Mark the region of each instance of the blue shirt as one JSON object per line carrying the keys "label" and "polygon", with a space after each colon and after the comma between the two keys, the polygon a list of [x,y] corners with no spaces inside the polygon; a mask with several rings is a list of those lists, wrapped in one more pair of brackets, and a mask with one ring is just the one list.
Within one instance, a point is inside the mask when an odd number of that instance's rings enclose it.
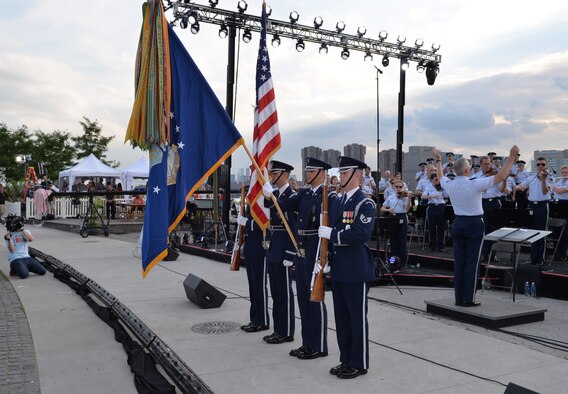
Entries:
{"label": "blue shirt", "polygon": [[545,194],[543,194],[542,189],[542,182],[540,178],[536,175],[529,178],[522,183],[523,186],[528,187],[528,200],[534,202],[545,201],[549,201],[551,198],[551,192],[550,194],[551,186],[551,181],[547,178],[545,182],[548,187],[548,192]]}
{"label": "blue shirt", "polygon": [[479,216],[483,215],[482,198],[482,194],[483,190],[494,184],[494,177],[483,177],[471,179],[465,176],[456,176],[453,181],[444,176],[441,180],[441,185],[448,194],[450,198],[455,215],[462,216]]}
{"label": "blue shirt", "polygon": [[429,205],[430,204],[444,204],[445,202],[444,197],[447,197],[447,193],[443,189],[439,192],[431,182],[429,185],[427,185],[423,193],[423,196],[435,196],[437,197],[432,197],[427,200]]}
{"label": "blue shirt", "polygon": [[408,197],[405,197],[399,198],[394,194],[390,194],[383,204],[383,207],[390,208],[394,208],[394,213],[405,213],[407,212],[406,205],[408,202]]}
{"label": "blue shirt", "polygon": [[[17,259],[30,257],[28,251],[28,240],[22,236],[22,232],[13,232],[10,234],[12,243],[14,247],[14,253],[8,251],[8,260],[11,262]],[[31,235],[31,232],[28,230],[24,230],[26,234]],[[6,241],[6,245],[7,247],[10,241]]]}
{"label": "blue shirt", "polygon": [[568,200],[568,180],[566,179],[562,179],[553,184],[555,187],[564,189],[564,191],[560,193],[554,193],[555,198],[559,200]]}

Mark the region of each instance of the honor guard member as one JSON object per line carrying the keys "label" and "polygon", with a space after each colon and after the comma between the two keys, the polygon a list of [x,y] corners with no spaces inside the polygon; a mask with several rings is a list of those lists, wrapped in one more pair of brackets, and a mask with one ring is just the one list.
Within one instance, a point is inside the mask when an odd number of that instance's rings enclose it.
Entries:
{"label": "honor guard member", "polygon": [[455,305],[467,307],[481,305],[475,300],[475,296],[478,274],[480,253],[484,235],[483,209],[481,198],[482,192],[489,187],[505,180],[509,173],[515,156],[519,150],[515,144],[511,149],[508,159],[502,169],[494,176],[478,178],[471,178],[471,167],[465,158],[457,159],[455,166],[456,177],[453,181],[443,176],[441,157],[437,150],[433,150],[437,165],[437,174],[441,181],[441,185],[449,195],[455,215],[455,219],[451,230],[454,254],[454,271]]}
{"label": "honor guard member", "polygon": [[[297,300],[300,312],[301,322],[302,346],[290,351],[290,355],[302,359],[312,359],[328,356],[327,333],[327,310],[325,302],[310,302],[310,288],[314,269],[320,267],[317,256],[319,242],[318,231],[320,224],[320,220],[322,201],[322,188],[327,172],[331,167],[328,163],[311,157],[306,157],[305,180],[310,187],[303,189],[298,193],[284,201],[279,201],[282,209],[286,211],[297,211],[297,238],[301,256],[295,256]],[[328,196],[328,212],[337,199],[337,193],[329,191]]]}
{"label": "honor guard member", "polygon": [[366,163],[343,155],[339,160],[341,185],[345,192],[341,202],[330,213],[329,226],[319,226],[319,237],[329,239],[332,246],[332,261],[331,279],[337,339],[340,352],[340,364],[330,370],[331,374],[343,379],[354,378],[367,373],[369,365],[369,331],[367,318],[368,308],[368,284],[375,279],[375,270],[373,257],[368,246],[374,227],[376,208],[374,201],[365,196],[359,187]]}
{"label": "honor guard member", "polygon": [[243,253],[246,263],[246,269],[249,288],[249,295],[251,304],[250,309],[250,322],[246,325],[242,326],[241,329],[246,332],[255,332],[269,330],[268,300],[267,277],[266,252],[263,246],[263,231],[254,220],[250,214],[250,208],[247,207],[246,217],[240,215],[237,219],[238,224],[245,227],[245,237]]}
{"label": "honor guard member", "polygon": [[[494,221],[497,210],[501,208],[501,193],[505,190],[506,182],[499,182],[489,186],[483,191],[482,196],[483,218],[485,226],[485,234],[493,232],[496,228]],[[482,172],[478,175],[478,179],[483,178],[488,178],[494,175],[498,172],[492,165],[488,156],[483,156],[480,160]],[[491,247],[494,242],[490,241],[484,241],[482,249],[482,261],[488,261]],[[507,177],[510,175],[507,172]]]}
{"label": "honor guard member", "polygon": [[[538,230],[546,230],[549,213],[549,203],[551,196],[552,183],[549,177],[546,158],[539,156],[536,160],[537,173],[515,187],[516,190],[525,191],[528,189],[528,205],[533,212],[531,219],[532,228]],[[544,265],[546,249],[546,237],[544,237],[531,244],[531,264],[535,264]]]}
{"label": "honor guard member", "polygon": [[[268,344],[278,344],[293,341],[295,328],[294,296],[291,279],[291,268],[293,264],[295,249],[276,207],[272,206],[270,210],[270,224],[267,236],[269,242],[265,245],[271,294],[273,299],[273,319],[274,333],[263,338]],[[271,160],[269,172],[272,184],[277,188],[274,193],[277,198],[283,201],[296,194],[289,185],[288,180],[290,173],[294,168],[290,165],[279,161]],[[287,211],[284,215],[294,235],[295,227],[296,218],[294,213]]]}

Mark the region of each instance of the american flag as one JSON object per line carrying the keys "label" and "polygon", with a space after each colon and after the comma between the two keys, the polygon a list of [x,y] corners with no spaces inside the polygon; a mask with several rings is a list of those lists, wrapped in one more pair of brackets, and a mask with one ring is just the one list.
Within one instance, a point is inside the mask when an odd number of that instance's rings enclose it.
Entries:
{"label": "american flag", "polygon": [[[264,171],[271,157],[280,147],[281,141],[279,129],[274,90],[271,73],[266,37],[266,5],[263,1],[262,12],[261,31],[256,74],[256,107],[254,115],[253,150],[253,156],[259,167]],[[256,171],[253,172],[247,198],[252,216],[261,228],[266,229],[269,224],[269,212],[264,206],[264,198],[262,192],[262,183]]]}

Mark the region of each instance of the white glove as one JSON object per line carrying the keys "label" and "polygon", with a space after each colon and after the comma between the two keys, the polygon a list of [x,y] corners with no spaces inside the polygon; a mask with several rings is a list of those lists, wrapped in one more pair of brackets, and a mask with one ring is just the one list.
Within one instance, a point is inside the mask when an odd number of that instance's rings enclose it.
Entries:
{"label": "white glove", "polygon": [[320,238],[323,238],[330,239],[332,228],[327,226],[320,226],[318,230],[318,234]]}
{"label": "white glove", "polygon": [[237,220],[238,225],[241,226],[246,226],[248,221],[249,220],[245,217],[240,215],[238,215]]}
{"label": "white glove", "polygon": [[267,182],[263,185],[262,192],[263,190],[263,195],[267,198],[271,198],[271,196],[273,193],[273,189],[272,185],[268,182]]}
{"label": "white glove", "polygon": [[293,264],[293,262],[289,260],[283,260],[283,266],[286,267],[291,267]]}
{"label": "white glove", "polygon": [[[321,270],[321,264],[319,263],[315,263],[313,273],[317,275]],[[331,268],[329,265],[330,264],[326,264],[323,270],[323,273],[326,274],[330,272]]]}

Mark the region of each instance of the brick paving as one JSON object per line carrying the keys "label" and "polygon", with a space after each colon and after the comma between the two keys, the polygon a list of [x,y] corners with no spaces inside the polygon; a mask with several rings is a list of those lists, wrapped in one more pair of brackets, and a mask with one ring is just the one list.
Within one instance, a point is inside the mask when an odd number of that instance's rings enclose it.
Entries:
{"label": "brick paving", "polygon": [[40,393],[39,377],[32,335],[23,306],[15,290],[10,282],[2,272],[0,272],[0,393]]}

